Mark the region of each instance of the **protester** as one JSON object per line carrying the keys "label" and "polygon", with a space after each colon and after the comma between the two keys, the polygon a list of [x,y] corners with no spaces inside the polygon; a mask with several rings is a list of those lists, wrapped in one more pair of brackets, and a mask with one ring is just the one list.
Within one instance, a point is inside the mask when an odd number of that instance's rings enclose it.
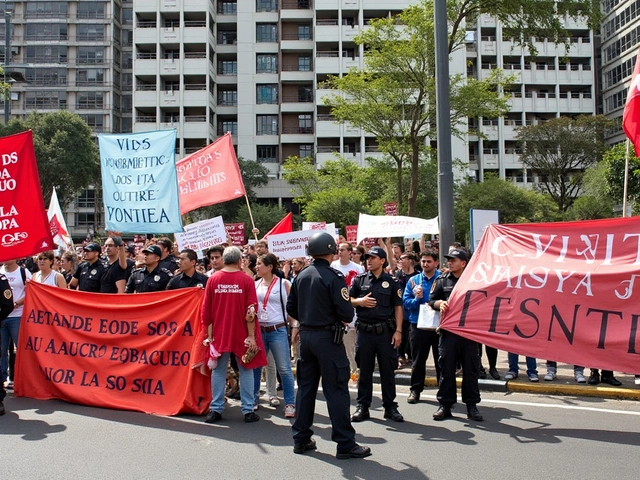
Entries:
{"label": "protester", "polygon": [[128,266],[125,247],[122,240],[119,236],[108,237],[104,244],[105,252],[108,261],[103,274],[100,279],[100,293],[124,293],[127,280],[127,272]]}
{"label": "protester", "polygon": [[234,354],[239,360],[247,353],[256,355],[247,362],[238,361],[242,412],[246,423],[256,422],[261,418],[253,411],[254,401],[254,369],[266,365],[266,360],[261,335],[256,335],[259,331],[259,322],[256,317],[257,299],[254,282],[241,269],[241,251],[236,247],[227,247],[223,254],[224,268],[213,275],[207,283],[202,309],[202,323],[207,330],[208,340],[220,354],[211,376],[212,396],[210,410],[205,420],[206,424],[221,421],[224,408],[225,385],[230,354]]}
{"label": "protester", "polygon": [[[455,377],[457,360],[460,359],[463,371],[462,390],[462,401],[467,405],[467,418],[481,422],[483,418],[476,406],[480,401],[480,394],[478,384],[479,363],[478,344],[449,331],[441,330],[441,336],[439,346],[441,376],[437,397],[440,406],[433,416],[434,420],[442,420],[452,417],[451,410],[457,400],[456,383]],[[466,250],[460,248],[451,250],[445,257],[448,261],[448,272],[439,277],[432,288],[429,300],[430,306],[435,310],[440,311],[442,315],[446,314],[449,298],[460,277],[465,269],[469,258]]]}
{"label": "protester", "polygon": [[[3,322],[12,312],[14,308],[14,300],[12,290],[8,279],[4,274],[0,274],[0,291],[2,294],[0,297],[0,322]],[[6,396],[6,393],[3,382],[0,382],[0,416],[5,414],[4,400]]]}
{"label": "protester", "polygon": [[[508,372],[505,376],[505,380],[513,380],[518,378],[519,368],[518,362],[519,360],[519,355],[514,353],[508,352],[508,360],[509,368]],[[526,372],[528,377],[531,382],[538,382],[539,380],[537,368],[537,362],[536,358],[531,357],[527,356],[526,359],[527,370]]]}
{"label": "protester", "polygon": [[161,253],[161,248],[157,245],[151,245],[142,250],[145,267],[133,271],[125,287],[125,293],[138,293],[153,292],[165,290],[173,275],[171,271],[159,265]]}
{"label": "protester", "polygon": [[172,241],[166,237],[162,237],[157,240],[157,246],[159,246],[161,250],[161,253],[159,261],[159,266],[168,270],[173,274],[179,267],[179,262],[177,257],[173,255],[172,251],[174,246]]}
{"label": "protester", "polygon": [[172,278],[167,285],[167,290],[195,287],[200,288],[205,288],[206,284],[209,279],[209,277],[196,271],[197,253],[191,249],[183,249],[179,255],[179,265],[180,273]]}
{"label": "protester", "polygon": [[53,269],[55,258],[53,251],[46,251],[40,253],[37,258],[38,269],[40,270],[33,275],[33,281],[43,284],[66,289],[67,285],[63,275]]}
{"label": "protester", "polygon": [[100,259],[101,247],[96,243],[91,242],[83,247],[83,257],[85,261],[78,265],[68,286],[73,289],[77,288],[79,291],[94,292],[100,292],[101,286],[101,280],[105,272],[105,268]]}
{"label": "protester", "polygon": [[209,260],[211,268],[207,273],[208,276],[210,276],[224,267],[224,264],[222,260],[222,255],[224,251],[224,247],[218,245],[211,247],[207,250],[206,255]]}
{"label": "protester", "polygon": [[61,256],[60,265],[67,284],[71,282],[74,273],[78,264],[78,257],[74,252],[70,251],[65,251]]}
{"label": "protester", "polygon": [[242,255],[242,271],[253,279],[255,279],[256,273],[255,269],[257,261],[257,255],[255,254]]}
{"label": "protester", "polygon": [[[265,347],[265,353],[272,352],[276,368],[281,379],[285,404],[284,414],[286,418],[295,418],[295,403],[294,380],[290,360],[290,349],[287,326],[290,318],[285,314],[285,307],[290,289],[289,281],[276,277],[273,272],[278,268],[278,261],[275,255],[268,253],[259,257],[257,262],[256,269],[259,279],[255,283],[258,302],[258,314],[263,343]],[[256,403],[259,395],[262,368],[260,367],[254,373],[254,391]]]}
{"label": "protester", "polygon": [[[408,281],[419,272],[415,267],[416,257],[413,252],[402,252],[399,259],[400,268],[393,273],[394,276],[398,282],[400,290],[404,293]],[[410,311],[404,304],[403,299],[403,318],[402,341],[398,349],[399,364],[399,368],[412,361],[412,354],[410,340]],[[403,244],[393,244],[396,246],[402,245],[402,249],[404,249]]]}
{"label": "protester", "polygon": [[596,385],[601,382],[608,384],[612,386],[621,386],[622,384],[619,380],[615,378],[613,371],[607,370],[602,370],[602,374],[600,377],[600,373],[598,369],[593,369],[593,367],[590,371],[590,375],[588,381],[588,385]]}
{"label": "protester", "polygon": [[402,294],[396,279],[384,271],[388,253],[380,247],[372,247],[365,257],[368,267],[368,273],[360,275],[354,280],[349,292],[351,303],[356,309],[357,322],[356,361],[360,370],[358,381],[357,405],[355,413],[351,417],[352,422],[359,422],[370,418],[369,408],[373,398],[373,375],[377,358],[380,375],[384,413],[384,418],[389,418],[396,422],[403,422],[403,416],[399,413],[396,401],[395,369],[398,365],[397,349],[402,339],[402,325],[403,321]]}
{"label": "protester", "polygon": [[366,270],[364,261],[365,249],[362,245],[358,245],[353,249],[352,260],[355,264],[362,265],[365,270]]}
{"label": "protester", "polygon": [[300,348],[297,372],[298,390],[296,400],[296,419],[293,425],[294,453],[301,454],[316,448],[312,427],[314,418],[317,390],[321,378],[332,428],[332,440],[337,442],[337,459],[362,458],[371,455],[370,448],[358,445],[355,440],[355,432],[349,418],[350,395],[348,390],[349,364],[339,332],[352,320],[353,312],[344,278],[340,272],[330,268],[329,264],[338,249],[334,237],[325,232],[317,232],[310,237],[306,253],[314,258],[314,262],[300,273],[292,285],[287,304],[287,313],[298,322],[292,324],[292,342],[300,335]]}
{"label": "protester", "polygon": [[4,275],[8,281],[13,295],[13,310],[9,315],[0,322],[0,337],[1,341],[0,354],[0,383],[5,384],[8,389],[13,389],[13,382],[9,376],[9,362],[11,345],[18,345],[19,329],[24,306],[26,283],[32,276],[30,272],[24,268],[18,265],[16,259],[4,261],[4,265],[0,269],[0,276]]}

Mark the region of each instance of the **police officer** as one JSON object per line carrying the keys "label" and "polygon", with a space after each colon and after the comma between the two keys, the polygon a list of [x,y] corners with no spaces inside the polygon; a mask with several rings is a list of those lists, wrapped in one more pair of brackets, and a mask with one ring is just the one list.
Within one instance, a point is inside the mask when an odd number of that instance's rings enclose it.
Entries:
{"label": "police officer", "polygon": [[194,287],[205,288],[206,284],[209,279],[206,275],[197,272],[195,268],[197,260],[197,255],[195,251],[191,249],[185,249],[180,252],[179,259],[179,267],[182,272],[170,279],[166,289],[169,290]]}
{"label": "police officer", "polygon": [[160,247],[156,245],[150,245],[142,250],[145,267],[133,271],[125,287],[125,293],[135,293],[152,292],[165,290],[169,282],[173,275],[170,271],[158,265],[162,252]]}
{"label": "police officer", "polygon": [[179,267],[179,262],[178,258],[171,253],[173,248],[173,243],[168,237],[162,237],[157,240],[157,245],[161,250],[161,256],[159,260],[159,266],[168,270],[173,274]]}
{"label": "police officer", "polygon": [[[476,406],[480,401],[480,394],[478,384],[478,379],[480,362],[478,344],[449,331],[441,330],[439,345],[440,383],[437,397],[440,407],[433,415],[434,420],[442,420],[452,417],[451,410],[457,400],[456,381],[455,375],[457,359],[461,362],[463,371],[462,390],[462,401],[467,405],[467,418],[481,422],[483,418]],[[441,276],[434,282],[429,299],[430,306],[444,315],[448,306],[448,300],[460,276],[463,272],[469,259],[466,250],[457,247],[444,256],[448,261],[448,272]]]}
{"label": "police officer", "polygon": [[73,289],[77,286],[79,291],[94,292],[100,292],[101,284],[101,279],[106,269],[100,259],[101,247],[96,243],[91,242],[83,247],[83,256],[85,261],[78,265],[69,284],[69,288]]}
{"label": "police officer", "polygon": [[[12,290],[9,282],[7,278],[4,274],[0,274],[0,292],[2,292],[0,299],[0,321],[2,321],[10,315],[14,308],[14,303]],[[2,381],[0,381],[0,416],[5,415],[5,408],[3,402],[6,395],[6,392]]]}
{"label": "police officer", "polygon": [[332,426],[332,440],[337,443],[337,459],[368,457],[371,453],[370,448],[358,445],[355,440],[355,432],[349,418],[350,395],[348,389],[350,374],[349,363],[341,337],[344,327],[352,320],[353,314],[344,277],[339,271],[329,268],[337,247],[334,237],[325,232],[317,232],[310,237],[307,247],[307,253],[314,258],[313,264],[301,271],[292,284],[287,303],[287,314],[299,322],[292,323],[292,344],[300,337],[299,358],[297,369],[298,390],[296,400],[296,419],[293,425],[294,453],[301,454],[316,448],[312,429],[318,385],[321,377]]}
{"label": "police officer", "polygon": [[387,259],[387,252],[382,247],[372,247],[365,256],[368,272],[357,276],[351,285],[350,294],[351,303],[356,309],[357,320],[356,361],[360,370],[358,384],[357,409],[350,419],[354,422],[359,422],[370,418],[369,409],[373,394],[373,378],[376,356],[378,360],[384,411],[384,418],[389,418],[397,422],[403,422],[403,416],[399,413],[396,401],[395,370],[398,364],[397,348],[401,345],[403,316],[402,292],[396,279],[384,271]]}

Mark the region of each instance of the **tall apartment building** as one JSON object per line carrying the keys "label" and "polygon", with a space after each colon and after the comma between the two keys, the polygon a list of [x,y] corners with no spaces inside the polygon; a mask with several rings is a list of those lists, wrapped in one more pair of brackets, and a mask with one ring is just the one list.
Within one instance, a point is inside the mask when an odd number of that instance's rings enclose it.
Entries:
{"label": "tall apartment building", "polygon": [[637,57],[640,40],[640,0],[623,1],[619,0],[604,0],[601,5],[604,16],[601,29],[602,95],[602,113],[615,121],[614,126],[608,133],[607,142],[613,144],[620,143],[627,140],[621,126],[622,118],[628,90]]}
{"label": "tall apartment building", "polygon": [[[5,23],[0,24],[2,63],[8,71],[22,74],[25,80],[13,83],[9,103],[10,118],[24,118],[33,111],[45,113],[64,109],[78,114],[97,132],[112,132],[131,131],[132,112],[132,1],[111,0],[29,1],[0,2],[1,20]],[[100,225],[100,203],[94,188],[87,188],[66,211],[67,225],[75,237],[83,236]],[[4,43],[7,28],[5,13],[10,13],[10,29],[11,55],[5,58]],[[3,100],[0,108],[5,108]]]}

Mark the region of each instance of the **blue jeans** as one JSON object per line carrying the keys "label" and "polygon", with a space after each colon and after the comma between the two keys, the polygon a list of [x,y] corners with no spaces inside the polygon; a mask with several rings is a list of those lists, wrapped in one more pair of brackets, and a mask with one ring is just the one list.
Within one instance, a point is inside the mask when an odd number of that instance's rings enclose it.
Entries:
{"label": "blue jeans", "polygon": [[[212,372],[211,378],[212,394],[212,400],[210,406],[211,411],[222,413],[224,409],[225,398],[224,397],[228,367],[230,356],[230,352],[224,352],[218,359],[218,365]],[[240,392],[241,398],[241,408],[243,415],[253,411],[253,378],[254,370],[245,368],[239,359],[238,363]]]}
{"label": "blue jeans", "polygon": [[[508,353],[508,357],[509,371],[510,372],[518,373],[519,369],[518,364],[519,356],[518,354]],[[527,373],[528,376],[532,374],[538,375],[537,367],[537,363],[535,358],[530,357],[526,357]]]}
{"label": "blue jeans", "polygon": [[[290,348],[286,325],[274,331],[268,332],[262,332],[262,338],[265,349],[265,354],[272,352],[275,362],[276,368],[280,376],[282,384],[284,399],[286,405],[295,405],[294,379],[291,367],[290,354]],[[259,395],[262,367],[254,369],[254,388],[255,402],[257,402]]]}
{"label": "blue jeans", "polygon": [[17,350],[18,346],[18,336],[21,317],[8,317],[1,322],[0,331],[1,344],[0,351],[0,375],[2,382],[6,381],[8,377],[9,345],[10,343],[10,338],[12,338]]}

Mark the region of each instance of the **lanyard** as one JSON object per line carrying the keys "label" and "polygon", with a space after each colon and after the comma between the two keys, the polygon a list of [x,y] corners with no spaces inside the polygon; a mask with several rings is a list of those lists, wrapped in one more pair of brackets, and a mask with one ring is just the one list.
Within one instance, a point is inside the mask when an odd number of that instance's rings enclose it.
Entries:
{"label": "lanyard", "polygon": [[[264,298],[263,303],[263,311],[266,311],[268,300],[268,298],[271,292],[273,287],[277,281],[278,277],[274,275],[274,276],[270,285],[269,286]],[[264,280],[262,280],[262,281],[264,285]]]}

